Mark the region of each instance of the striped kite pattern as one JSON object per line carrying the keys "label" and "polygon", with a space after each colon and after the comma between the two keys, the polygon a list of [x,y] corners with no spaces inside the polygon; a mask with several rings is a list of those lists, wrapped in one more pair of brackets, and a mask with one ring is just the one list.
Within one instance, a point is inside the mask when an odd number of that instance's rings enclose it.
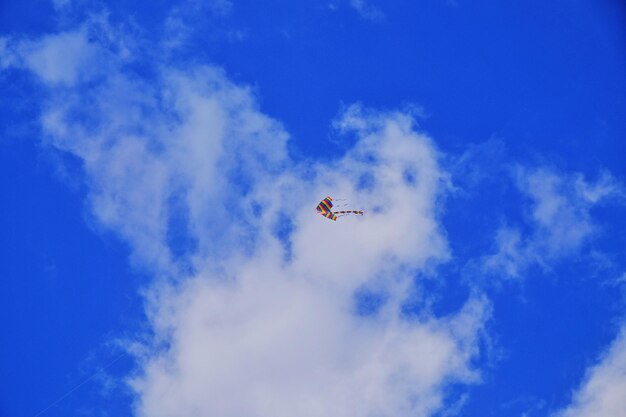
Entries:
{"label": "striped kite pattern", "polygon": [[320,202],[316,208],[316,211],[323,216],[334,221],[336,221],[338,217],[349,214],[355,214],[362,215],[364,214],[363,210],[352,210],[332,211],[333,204],[331,196],[328,196]]}

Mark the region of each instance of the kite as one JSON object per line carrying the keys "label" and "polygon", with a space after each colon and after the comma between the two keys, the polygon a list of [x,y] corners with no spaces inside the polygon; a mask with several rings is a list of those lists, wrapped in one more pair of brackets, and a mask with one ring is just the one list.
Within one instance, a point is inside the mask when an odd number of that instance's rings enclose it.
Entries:
{"label": "kite", "polygon": [[336,211],[332,211],[333,204],[331,196],[328,196],[318,204],[316,208],[317,213],[331,220],[336,221],[338,217],[341,217],[350,214],[355,214],[362,215],[364,214],[363,210],[352,210]]}

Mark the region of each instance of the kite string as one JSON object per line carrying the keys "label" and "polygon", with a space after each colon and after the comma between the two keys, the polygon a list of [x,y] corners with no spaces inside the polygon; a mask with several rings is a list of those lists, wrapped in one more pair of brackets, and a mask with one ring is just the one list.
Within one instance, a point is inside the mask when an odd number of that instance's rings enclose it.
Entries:
{"label": "kite string", "polygon": [[39,416],[60,402],[71,394],[78,389],[91,380],[100,373],[107,369],[118,361],[128,353],[123,351],[120,355],[110,362],[77,385],[68,391],[45,408],[33,416],[38,417]]}

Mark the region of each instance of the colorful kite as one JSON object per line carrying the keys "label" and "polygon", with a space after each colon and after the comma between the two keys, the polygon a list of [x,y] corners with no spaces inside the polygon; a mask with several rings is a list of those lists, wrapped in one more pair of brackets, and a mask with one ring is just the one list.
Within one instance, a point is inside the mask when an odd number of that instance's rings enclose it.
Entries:
{"label": "colorful kite", "polygon": [[361,210],[334,211],[332,211],[333,204],[331,196],[328,196],[320,202],[316,208],[316,211],[321,215],[331,220],[336,221],[338,217],[341,217],[350,214],[357,214],[362,215],[365,213]]}

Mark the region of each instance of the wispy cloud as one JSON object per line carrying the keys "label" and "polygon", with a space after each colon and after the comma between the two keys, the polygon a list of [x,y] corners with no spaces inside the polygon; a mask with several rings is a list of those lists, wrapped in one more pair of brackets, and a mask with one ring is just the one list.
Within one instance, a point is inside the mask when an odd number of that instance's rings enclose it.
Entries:
{"label": "wispy cloud", "polygon": [[364,19],[374,21],[379,21],[384,19],[385,17],[384,13],[377,7],[371,3],[367,0],[350,0],[350,6]]}
{"label": "wispy cloud", "polygon": [[106,13],[90,14],[84,22],[72,28],[35,39],[20,37],[6,37],[0,39],[0,68],[5,70],[10,68],[25,69],[36,75],[37,80],[51,88],[60,87],[74,87],[78,84],[90,82],[97,78],[106,78],[107,74],[117,71],[119,66],[131,60],[135,47],[133,37],[126,33],[126,28],[112,26]]}
{"label": "wispy cloud", "polygon": [[588,370],[585,379],[573,395],[572,403],[554,415],[556,417],[584,417],[601,416],[622,417],[626,416],[626,371],[626,328],[623,328],[617,337],[598,363]]}
{"label": "wispy cloud", "polygon": [[587,181],[581,174],[561,174],[546,168],[529,169],[518,167],[515,173],[515,181],[519,190],[526,198],[524,210],[525,224],[525,232],[519,227],[507,225],[498,230],[495,241],[496,251],[483,259],[483,265],[487,271],[500,272],[509,277],[519,277],[528,266],[535,265],[543,266],[571,255],[576,255],[587,242],[598,234],[598,226],[594,220],[591,212],[594,206],[610,198],[623,198],[623,188],[611,175],[605,172],[594,182]]}
{"label": "wispy cloud", "polygon": [[72,2],[72,0],[52,0],[53,7],[58,11],[62,10],[71,6]]}
{"label": "wispy cloud", "polygon": [[217,27],[214,33],[219,33],[219,36],[231,42],[236,42],[242,40],[245,32],[241,29],[223,28],[220,22],[232,13],[233,3],[231,0],[183,0],[176,3],[170,10],[163,24],[164,34],[161,43],[166,51],[174,51],[185,47],[186,43],[196,34],[201,27],[205,31],[208,27]]}

